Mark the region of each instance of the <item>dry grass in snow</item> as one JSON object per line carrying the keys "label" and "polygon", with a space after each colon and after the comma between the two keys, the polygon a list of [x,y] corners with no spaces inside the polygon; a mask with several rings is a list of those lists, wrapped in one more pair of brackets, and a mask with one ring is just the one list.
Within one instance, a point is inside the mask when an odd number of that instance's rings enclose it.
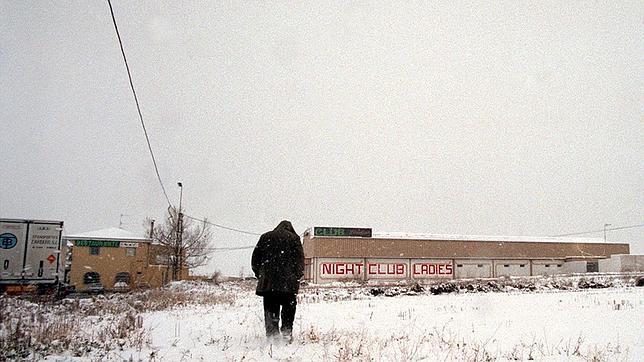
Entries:
{"label": "dry grass in snow", "polygon": [[[264,338],[261,298],[254,296],[252,290],[241,291],[234,305],[197,306],[166,312],[144,314],[144,325],[152,331],[150,349],[131,354],[135,360],[279,360],[298,361],[321,360],[334,361],[362,360],[391,361],[424,360],[501,360],[554,359],[577,360],[642,360],[644,335],[640,327],[643,323],[644,290],[615,282],[620,287],[563,291],[547,288],[536,292],[519,291],[516,286],[505,285],[511,292],[497,293],[474,293],[468,292],[434,295],[428,290],[388,297],[389,290],[378,296],[371,295],[371,287],[345,288],[308,288],[301,294],[295,326],[295,340],[293,344],[271,343]],[[410,293],[409,288],[397,288]]]}
{"label": "dry grass in snow", "polygon": [[34,302],[24,299],[2,296],[0,300],[0,360],[15,359],[32,359],[36,360],[48,355],[65,355],[70,357],[113,358],[120,359],[120,352],[127,348],[140,351],[149,345],[150,339],[149,330],[144,328],[142,312],[170,310],[191,305],[211,305],[220,304],[233,305],[239,288],[235,286],[213,288],[206,284],[178,283],[167,288],[127,294],[100,295],[87,299],[65,299],[58,302],[46,301]]}
{"label": "dry grass in snow", "polygon": [[355,360],[396,361],[419,360],[526,360],[530,359],[583,360],[642,360],[644,356],[644,288],[634,288],[632,278],[609,276],[590,278],[578,277],[489,281],[454,285],[446,283],[420,288],[415,286],[379,287],[357,285],[328,287],[312,286],[305,288],[300,295],[294,333],[295,341],[291,344],[267,341],[264,335],[262,300],[253,294],[253,282],[212,285],[201,283],[177,283],[168,288],[137,293],[99,297],[87,300],[68,300],[58,303],[34,303],[13,298],[0,298],[0,342],[4,358],[16,358],[60,360],[131,360],[135,361],[264,360],[308,361],[313,360],[344,361]]}

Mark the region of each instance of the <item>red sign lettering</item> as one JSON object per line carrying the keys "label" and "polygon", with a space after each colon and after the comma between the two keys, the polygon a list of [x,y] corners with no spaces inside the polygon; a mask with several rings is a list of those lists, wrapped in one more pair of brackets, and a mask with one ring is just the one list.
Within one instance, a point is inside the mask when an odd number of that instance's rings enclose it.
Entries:
{"label": "red sign lettering", "polygon": [[406,271],[405,264],[395,263],[397,264],[387,263],[369,263],[367,266],[367,270],[368,274],[375,275],[404,275]]}
{"label": "red sign lettering", "polygon": [[363,263],[355,263],[333,262],[328,263],[321,263],[321,275],[358,275],[362,274]]}
{"label": "red sign lettering", "polygon": [[453,268],[452,264],[447,264],[425,263],[417,263],[413,265],[413,275],[453,275]]}

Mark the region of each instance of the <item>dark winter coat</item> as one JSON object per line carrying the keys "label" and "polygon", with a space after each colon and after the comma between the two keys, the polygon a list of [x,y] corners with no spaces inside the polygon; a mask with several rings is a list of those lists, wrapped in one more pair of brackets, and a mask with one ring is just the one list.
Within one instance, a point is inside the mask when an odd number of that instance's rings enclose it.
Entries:
{"label": "dark winter coat", "polygon": [[298,236],[289,221],[282,221],[274,230],[266,233],[261,236],[252,254],[252,269],[258,280],[256,295],[264,295],[271,292],[279,292],[296,294],[299,289],[299,280],[303,277],[304,271],[304,257],[302,245]]}

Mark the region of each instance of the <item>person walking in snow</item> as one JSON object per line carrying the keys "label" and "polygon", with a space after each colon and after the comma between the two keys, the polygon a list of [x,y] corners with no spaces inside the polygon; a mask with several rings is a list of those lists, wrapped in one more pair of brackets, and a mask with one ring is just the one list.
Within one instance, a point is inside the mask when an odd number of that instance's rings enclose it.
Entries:
{"label": "person walking in snow", "polygon": [[[257,279],[257,285],[256,294],[263,297],[266,335],[270,338],[278,337],[280,331],[283,338],[288,341],[292,341],[292,331],[296,308],[296,295],[299,290],[299,283],[304,274],[304,255],[300,238],[289,221],[284,220],[273,230],[262,235],[254,249],[252,256],[252,269]],[[280,313],[282,325],[279,329]]]}

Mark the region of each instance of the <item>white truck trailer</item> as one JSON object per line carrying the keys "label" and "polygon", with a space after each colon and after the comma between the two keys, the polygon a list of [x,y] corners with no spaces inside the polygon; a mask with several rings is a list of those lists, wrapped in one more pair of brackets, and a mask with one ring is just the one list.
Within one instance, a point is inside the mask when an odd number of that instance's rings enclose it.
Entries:
{"label": "white truck trailer", "polygon": [[42,292],[55,289],[64,278],[64,258],[62,241],[63,221],[14,219],[0,219],[0,291],[35,290]]}

